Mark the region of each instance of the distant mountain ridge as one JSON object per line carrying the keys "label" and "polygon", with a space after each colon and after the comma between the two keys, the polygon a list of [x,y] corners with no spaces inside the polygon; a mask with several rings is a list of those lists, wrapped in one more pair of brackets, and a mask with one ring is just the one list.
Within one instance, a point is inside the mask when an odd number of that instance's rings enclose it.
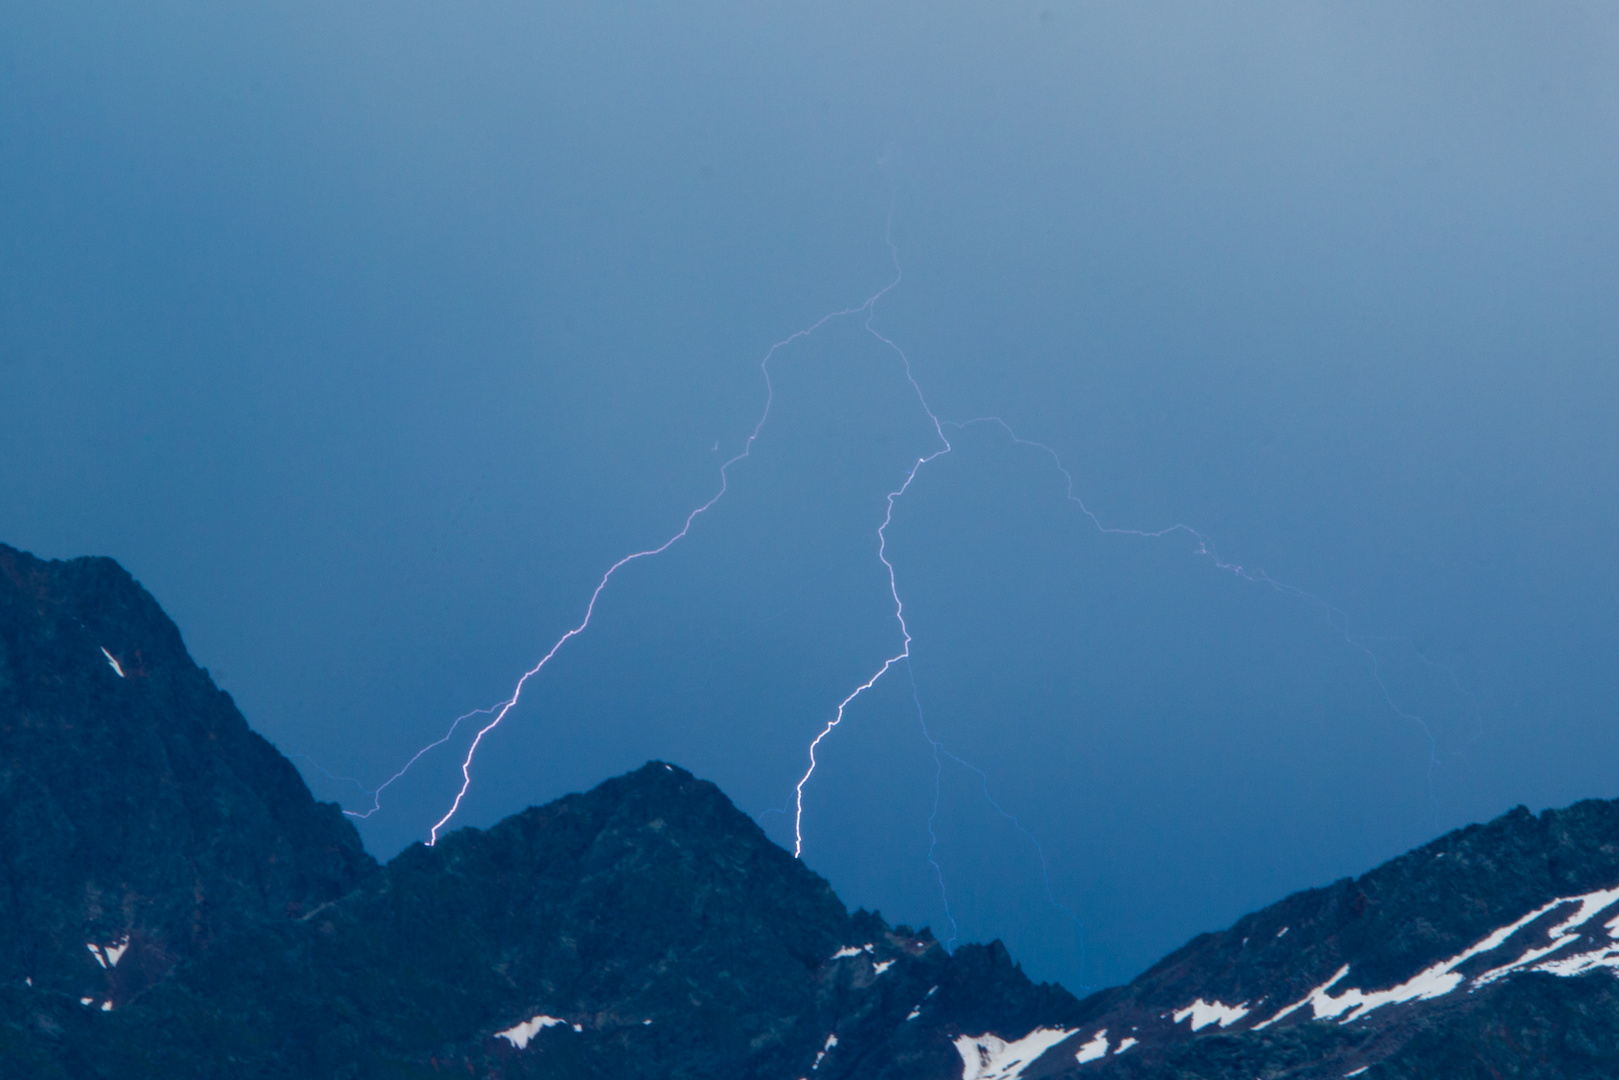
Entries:
{"label": "distant mountain ridge", "polygon": [[110,559],[44,562],[0,544],[0,928],[0,1073],[8,1077],[753,1077],[786,1080],[1036,1080],[1040,1078],[1615,1077],[1619,1062],[1619,802],[1592,801],[1535,816],[1523,810],[1445,836],[1360,877],[1295,895],[1181,948],[1130,984],[1078,1000],[1058,986],[1031,984],[999,943],[947,951],[929,934],[845,909],[825,881],[770,841],[712,785],[661,761],[483,829],[462,829],[378,866],[335,806],[314,802],[293,767],[263,740],[191,659],[158,604]]}
{"label": "distant mountain ridge", "polygon": [[[1114,1058],[1092,1075],[1343,1076],[1360,1069],[1377,1076],[1619,1076],[1619,838],[1619,802],[1590,800],[1535,816],[1520,807],[1491,822],[1455,831],[1363,875],[1289,897],[1218,933],[1201,935],[1128,985],[1095,995],[1082,1004],[1083,1020],[1065,1050],[1107,1028],[1115,1047],[1121,1037],[1136,1037],[1143,1047],[1132,1061]],[[1525,1029],[1509,1018],[1532,1005],[1547,1012]],[[1567,1031],[1541,1046],[1561,1024]]]}

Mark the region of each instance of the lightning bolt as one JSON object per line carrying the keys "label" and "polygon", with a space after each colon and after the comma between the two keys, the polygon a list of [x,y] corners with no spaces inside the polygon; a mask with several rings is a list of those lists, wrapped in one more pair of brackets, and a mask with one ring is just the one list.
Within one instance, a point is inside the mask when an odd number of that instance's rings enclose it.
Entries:
{"label": "lightning bolt", "polygon": [[611,565],[593,590],[581,622],[563,634],[543,657],[519,679],[510,698],[494,707],[494,716],[475,736],[462,765],[463,782],[448,811],[431,829],[428,846],[435,845],[438,833],[456,814],[469,787],[472,761],[483,738],[499,724],[517,703],[528,681],[538,674],[567,642],[582,633],[589,626],[598,598],[616,573],[630,563],[660,554],[688,535],[694,522],[727,494],[731,467],[750,456],[752,449],[769,417],[774,399],[774,389],[769,370],[770,362],[780,350],[814,333],[829,322],[864,311],[868,313],[867,325],[878,301],[900,282],[897,272],[895,278],[860,305],[828,313],[811,325],[792,334],[771,346],[759,366],[766,388],[766,400],[760,416],[746,440],[743,449],[720,466],[720,489],[707,501],[690,512],[679,530],[658,546],[627,555]]}
{"label": "lightning bolt", "polygon": [[842,724],[851,705],[902,661],[907,665],[923,736],[933,750],[936,767],[934,803],[927,824],[930,841],[928,858],[937,879],[946,916],[953,928],[952,941],[959,929],[950,910],[943,872],[934,855],[938,841],[934,826],[939,807],[943,762],[946,757],[979,776],[987,803],[1030,841],[1038,854],[1048,900],[1076,921],[1083,941],[1084,928],[1076,913],[1058,900],[1052,887],[1048,863],[1038,839],[992,797],[986,773],[947,750],[928,730],[911,662],[913,639],[907,623],[895,569],[887,554],[887,531],[893,520],[896,504],[908,492],[922,468],[955,449],[944,429],[962,431],[974,425],[994,425],[1016,444],[1045,454],[1066,483],[1065,495],[1100,534],[1156,541],[1182,534],[1194,542],[1194,556],[1209,560],[1216,570],[1318,608],[1345,643],[1365,657],[1371,677],[1388,709],[1396,716],[1419,727],[1428,741],[1428,793],[1438,825],[1439,809],[1433,775],[1439,766],[1436,737],[1424,717],[1399,705],[1384,678],[1377,653],[1364,640],[1352,635],[1348,613],[1325,599],[1272,577],[1266,571],[1223,559],[1209,536],[1183,522],[1151,530],[1109,525],[1078,495],[1073,475],[1052,447],[1023,437],[999,416],[981,417],[962,422],[944,421],[929,405],[904,350],[874,326],[877,300],[901,283],[903,275],[892,233],[892,209],[886,238],[894,271],[894,282],[867,302],[864,327],[875,339],[897,356],[917,401],[933,427],[943,448],[914,460],[898,487],[886,495],[884,516],[878,528],[878,557],[886,572],[901,640],[899,652],[885,659],[875,673],[839,702],[832,716],[808,746],[808,766],[794,788],[794,856],[802,858],[804,791],[818,767],[817,748]]}
{"label": "lightning bolt", "polygon": [[[885,570],[901,639],[899,651],[885,658],[873,674],[839,701],[830,718],[809,744],[807,768],[794,787],[794,856],[803,857],[804,792],[818,768],[817,749],[843,722],[854,703],[903,661],[909,671],[913,643],[895,568],[887,553],[888,530],[898,505],[924,468],[955,449],[947,433],[981,425],[999,428],[1014,444],[1045,454],[1066,483],[1065,495],[1099,533],[1153,541],[1183,534],[1194,543],[1194,556],[1208,559],[1217,570],[1319,608],[1344,641],[1364,655],[1384,702],[1394,714],[1421,727],[1429,742],[1429,794],[1438,815],[1438,804],[1433,788],[1433,771],[1438,765],[1436,737],[1422,716],[1401,707],[1384,679],[1376,651],[1351,633],[1349,617],[1343,610],[1313,594],[1273,578],[1266,571],[1223,559],[1208,535],[1182,522],[1152,530],[1113,526],[1107,523],[1078,496],[1074,478],[1054,448],[1023,437],[999,416],[984,416],[961,422],[945,421],[931,408],[904,349],[874,326],[878,303],[904,280],[897,248],[892,238],[892,208],[886,235],[894,277],[861,304],[831,312],[771,346],[758,365],[766,390],[764,405],[741,450],[720,465],[718,491],[687,514],[679,529],[658,545],[630,553],[609,566],[591,592],[580,622],[563,633],[533,666],[520,675],[509,697],[494,705],[459,716],[442,737],[418,750],[398,771],[375,790],[361,788],[373,797],[373,807],[365,812],[344,811],[362,819],[378,811],[382,791],[405,775],[422,756],[449,741],[464,722],[477,715],[490,718],[476,732],[461,764],[462,781],[446,812],[432,825],[427,843],[431,846],[459,810],[470,787],[473,762],[484,738],[500,725],[519,702],[527,685],[552,661],[565,644],[588,629],[602,593],[621,569],[633,562],[658,556],[689,535],[696,521],[728,493],[731,467],[748,459],[771,414],[775,396],[770,364],[782,350],[835,320],[864,313],[863,328],[897,358],[919,406],[932,425],[940,447],[913,460],[898,486],[886,495],[884,515],[877,529],[877,555]],[[913,670],[910,675],[924,737],[935,751],[937,792],[928,830],[934,841],[929,853],[952,924],[942,870],[932,856],[938,842],[934,829],[944,757],[979,775],[987,802],[1031,841],[1040,857],[1048,899],[1078,922],[1077,915],[1055,898],[1045,857],[1038,840],[991,796],[986,773],[947,750],[927,729]]]}
{"label": "lightning bolt", "polygon": [[[922,468],[951,451],[954,447],[944,433],[944,425],[928,405],[919,384],[913,375],[908,357],[900,347],[873,327],[876,301],[885,293],[899,284],[902,278],[896,247],[890,238],[888,243],[895,273],[893,283],[868,302],[865,329],[900,357],[906,377],[943,446],[933,453],[920,457],[911,465],[899,487],[887,494],[885,515],[878,529],[878,557],[885,569],[903,641],[899,652],[885,660],[875,674],[839,702],[833,716],[809,745],[809,767],[795,786],[794,856],[799,859],[802,854],[803,790],[817,768],[816,749],[843,721],[847,708],[864,693],[871,688],[896,664],[909,660],[912,638],[904,617],[904,605],[899,593],[895,568],[886,554],[887,530],[892,522],[895,504],[908,490]],[[889,230],[891,236],[892,214]]]}
{"label": "lightning bolt", "polygon": [[[933,749],[936,767],[934,803],[927,824],[930,841],[928,859],[935,872],[947,918],[953,929],[946,946],[947,952],[960,930],[951,912],[942,868],[934,857],[938,841],[934,827],[941,795],[942,759],[946,757],[979,776],[986,802],[1032,843],[1040,862],[1046,894],[1051,903],[1070,917],[1079,928],[1083,969],[1084,927],[1077,914],[1055,896],[1043,847],[1015,816],[1003,808],[991,795],[987,773],[947,750],[928,730],[914,671],[910,663],[913,639],[905,619],[904,604],[898,588],[897,573],[887,554],[887,530],[892,523],[896,503],[903,498],[922,469],[955,449],[945,432],[947,426],[959,431],[967,425],[943,421],[929,404],[904,349],[874,326],[877,300],[904,280],[897,247],[892,239],[892,213],[890,209],[886,239],[894,272],[893,282],[867,302],[864,329],[897,357],[918,403],[932,425],[942,448],[915,459],[898,487],[886,495],[884,517],[877,530],[878,556],[885,570],[902,640],[900,651],[884,660],[876,672],[839,702],[832,717],[810,743],[808,768],[794,787],[794,857],[803,857],[803,792],[818,767],[816,749],[842,723],[849,707],[883,678],[895,665],[905,662],[923,735]],[[1069,481],[1068,494],[1073,497],[1072,476],[1063,470]],[[997,421],[1016,439],[1015,433],[1002,421]]]}
{"label": "lightning bolt", "polygon": [[[771,345],[759,365],[766,392],[764,407],[740,451],[720,465],[720,486],[714,495],[687,514],[680,529],[657,546],[628,554],[608,567],[590,595],[581,621],[561,635],[544,655],[518,679],[509,697],[488,708],[472,711],[456,719],[444,736],[418,750],[396,773],[375,790],[360,788],[373,797],[373,807],[364,813],[344,811],[352,816],[365,819],[380,808],[380,792],[402,777],[425,754],[448,741],[463,722],[478,714],[492,717],[476,733],[461,764],[462,782],[446,813],[431,826],[427,845],[434,846],[441,830],[455,817],[470,787],[472,764],[483,739],[495,729],[518,703],[527,684],[549,664],[563,646],[589,628],[599,598],[618,571],[629,564],[661,554],[689,534],[696,520],[718,503],[729,490],[729,472],[734,465],[750,457],[753,448],[769,418],[774,401],[774,387],[769,364],[781,350],[809,336],[834,320],[866,312],[870,315],[879,299],[898,284],[898,276],[859,305],[830,312],[810,325]],[[322,768],[330,778],[360,783],[349,778],[336,777]]]}

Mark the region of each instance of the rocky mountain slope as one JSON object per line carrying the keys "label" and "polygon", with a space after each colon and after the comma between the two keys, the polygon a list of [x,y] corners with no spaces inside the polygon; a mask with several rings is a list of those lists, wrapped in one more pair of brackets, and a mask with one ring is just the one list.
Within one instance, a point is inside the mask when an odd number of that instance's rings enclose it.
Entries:
{"label": "rocky mountain slope", "polygon": [[0,547],[0,783],[6,965],[0,976],[0,1058],[9,1076],[394,1077],[464,1074],[521,1077],[954,1077],[962,1067],[953,1032],[1025,1030],[1071,1017],[1078,1001],[1058,987],[1031,985],[998,944],[948,953],[929,935],[844,909],[825,881],[770,841],[713,786],[662,762],[482,830],[463,829],[377,867],[334,806],[315,804],[291,765],[256,735],[185,653],[177,632],[145,592],[110,560],[43,561]]}
{"label": "rocky mountain slope", "polygon": [[998,943],[946,952],[930,934],[846,910],[823,880],[772,843],[712,785],[661,762],[481,830],[463,829],[378,867],[335,807],[314,802],[291,765],[262,740],[192,660],[154,600],[109,559],[43,562],[0,545],[0,1073],[8,1077],[673,1077],[993,1080],[1023,1078],[1614,1077],[1619,1063],[1619,803],[1590,802],[1536,816],[1521,810],[1441,838],[1362,877],[1296,895],[1186,946],[1130,984],[1079,1001],[1057,986],[1031,984]]}
{"label": "rocky mountain slope", "polygon": [[1359,877],[1298,894],[1240,921],[1227,931],[1200,936],[1128,985],[1085,1000],[1072,1033],[1024,1076],[1176,1077],[1290,1077],[1619,1076],[1619,827],[1619,802],[1589,801],[1535,816],[1520,807],[1492,822],[1456,831]]}
{"label": "rocky mountain slope", "polygon": [[187,656],[178,632],[151,597],[108,558],[44,563],[0,544],[0,865],[0,985],[25,983],[100,1006],[125,1004],[239,924],[295,915],[346,894],[376,867],[337,808],[315,803],[293,766],[249,728],[233,704]]}

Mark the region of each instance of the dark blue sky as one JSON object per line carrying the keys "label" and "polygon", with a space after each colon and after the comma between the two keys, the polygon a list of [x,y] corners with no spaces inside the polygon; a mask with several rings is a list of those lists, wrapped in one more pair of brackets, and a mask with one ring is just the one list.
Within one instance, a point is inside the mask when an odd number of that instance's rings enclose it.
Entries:
{"label": "dark blue sky", "polygon": [[[888,545],[913,635],[913,658],[856,701],[805,791],[805,858],[851,902],[967,940],[1003,936],[1031,973],[1079,988],[1123,980],[1195,932],[1504,808],[1619,795],[1614,537],[1619,520],[1619,18],[1608,5],[931,3],[10,4],[0,20],[0,538],[45,556],[114,555],[153,591],[256,727],[300,762],[318,794],[360,810],[369,800],[309,764],[376,786],[466,710],[495,703],[582,613],[600,573],[624,554],[663,542],[712,493],[765,403],[758,365],[771,345],[890,282],[887,216],[904,275],[872,324],[906,351],[931,405],[947,421],[995,415],[1059,454],[1086,505],[1108,526],[1149,530],[1186,522],[1234,561],[1336,607],[1224,573],[1185,533],[1154,540],[1101,533],[1070,499],[1051,458],[984,424],[948,430],[956,449],[926,467],[896,508]],[[723,500],[665,555],[630,565],[480,753],[458,824],[481,824],[661,755],[716,781],[781,842],[810,738],[901,643],[875,537],[887,494],[938,442],[893,353],[847,317],[776,354],[774,411]],[[456,793],[461,733],[389,789],[361,832],[382,856],[423,835]]]}

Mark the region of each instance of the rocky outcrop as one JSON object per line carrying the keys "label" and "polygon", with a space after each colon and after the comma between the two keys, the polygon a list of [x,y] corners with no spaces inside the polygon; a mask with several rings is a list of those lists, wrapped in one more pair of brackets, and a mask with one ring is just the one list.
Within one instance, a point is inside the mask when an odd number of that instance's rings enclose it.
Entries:
{"label": "rocky outcrop", "polygon": [[[1083,1003],[1077,1032],[1024,1074],[1111,1077],[1342,1077],[1360,1070],[1380,1076],[1456,1076],[1456,1061],[1496,1062],[1479,1076],[1619,1076],[1619,879],[1619,803],[1593,800],[1535,815],[1520,807],[1489,823],[1460,829],[1358,877],[1294,895],[1217,933],[1201,935],[1123,988],[1097,995]],[[1109,1049],[1080,1060],[1085,1045]]]}
{"label": "rocky outcrop", "polygon": [[1032,986],[998,945],[946,953],[928,933],[888,925],[874,913],[848,913],[825,882],[773,843],[713,785],[656,761],[597,788],[514,816],[487,830],[459,829],[431,848],[414,845],[355,893],[272,935],[249,935],[211,952],[151,1001],[189,1032],[169,1056],[199,1042],[221,1046],[254,1036],[284,1075],[322,1076],[365,1062],[364,1076],[402,1068],[473,1070],[474,1075],[627,1077],[956,1076],[961,1064],[951,1038],[964,1022],[1026,1027],[1074,1011],[1077,1001],[1058,988]]}
{"label": "rocky outcrop", "polygon": [[187,656],[178,632],[146,592],[110,559],[45,562],[0,546],[0,919],[7,928],[0,965],[0,1059],[29,1066],[6,1075],[135,1076],[404,1076],[453,1071],[506,1076],[677,1077],[878,1076],[955,1077],[962,1063],[952,1038],[959,1027],[1025,1028],[1072,1014],[1078,1003],[1061,988],[1032,986],[998,944],[946,953],[930,935],[845,909],[826,882],[774,844],[713,786],[662,762],[482,830],[463,829],[376,867],[336,807],[314,802],[292,765],[250,729],[232,703]]}
{"label": "rocky outcrop", "polygon": [[148,594],[109,559],[44,562],[0,545],[0,1064],[14,1077],[395,1078],[458,1075],[511,1078],[758,1078],[762,1080],[1037,1080],[1042,1077],[1201,1080],[1502,1077],[1544,1080],[1619,1076],[1619,802],[1589,802],[1535,816],[1523,810],[1450,834],[1362,876],[1298,894],[1186,945],[1130,984],[1077,1001],[1060,987],[1030,983],[999,943],[947,952],[930,934],[845,909],[826,882],[771,841],[714,786],[662,761],[483,829],[461,829],[377,867],[336,807],[313,801],[293,767],[264,741],[186,654],[177,631]]}
{"label": "rocky outcrop", "polygon": [[177,629],[148,594],[110,559],[44,562],[0,544],[0,927],[0,983],[26,985],[116,1008],[134,1000],[176,965],[241,927],[295,917],[350,891],[377,868],[336,806],[314,802],[292,765],[249,728],[232,702],[188,657]]}

